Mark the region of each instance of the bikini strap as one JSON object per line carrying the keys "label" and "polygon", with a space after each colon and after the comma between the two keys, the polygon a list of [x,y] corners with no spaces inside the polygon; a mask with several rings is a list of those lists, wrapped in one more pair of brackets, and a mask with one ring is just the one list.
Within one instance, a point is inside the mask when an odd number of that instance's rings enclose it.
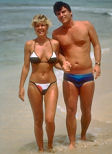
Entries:
{"label": "bikini strap", "polygon": [[53,49],[52,44],[50,39],[48,38],[49,41],[52,49],[52,53],[53,53]]}
{"label": "bikini strap", "polygon": [[33,51],[35,51],[36,41],[34,41],[33,47]]}

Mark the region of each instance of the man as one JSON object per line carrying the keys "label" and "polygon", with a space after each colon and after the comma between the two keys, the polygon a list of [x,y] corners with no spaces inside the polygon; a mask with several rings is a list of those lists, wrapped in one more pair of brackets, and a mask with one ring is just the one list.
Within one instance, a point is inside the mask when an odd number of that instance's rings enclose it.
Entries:
{"label": "man", "polygon": [[[75,144],[76,126],[76,117],[78,97],[80,97],[80,106],[82,114],[81,119],[81,138],[82,140],[86,140],[86,133],[90,123],[91,119],[91,108],[94,91],[95,85],[94,81],[94,77],[95,75],[95,80],[99,75],[100,77],[100,71],[101,51],[100,44],[95,29],[91,23],[87,21],[74,21],[72,18],[72,12],[70,6],[66,3],[59,1],[61,2],[56,2],[54,5],[54,12],[58,19],[62,24],[63,25],[53,31],[53,38],[59,41],[61,49],[60,56],[60,58],[64,65],[63,69],[65,69],[64,75],[63,86],[64,101],[65,101],[67,113],[66,118],[66,122],[67,130],[70,142],[69,148],[71,149],[74,148]],[[93,68],[92,66],[92,62],[90,56],[91,44],[93,45],[95,59],[95,63]]]}

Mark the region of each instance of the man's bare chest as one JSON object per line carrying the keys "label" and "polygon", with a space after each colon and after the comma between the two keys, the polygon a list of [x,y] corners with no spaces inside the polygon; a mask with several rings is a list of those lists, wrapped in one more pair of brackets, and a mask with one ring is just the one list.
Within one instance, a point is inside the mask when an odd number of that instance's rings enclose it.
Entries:
{"label": "man's bare chest", "polygon": [[76,34],[75,32],[73,33],[67,33],[64,35],[60,35],[58,36],[58,40],[60,43],[60,45],[64,47],[76,45],[77,46],[83,45],[87,42],[88,38],[89,37],[85,34],[86,35],[79,33]]}

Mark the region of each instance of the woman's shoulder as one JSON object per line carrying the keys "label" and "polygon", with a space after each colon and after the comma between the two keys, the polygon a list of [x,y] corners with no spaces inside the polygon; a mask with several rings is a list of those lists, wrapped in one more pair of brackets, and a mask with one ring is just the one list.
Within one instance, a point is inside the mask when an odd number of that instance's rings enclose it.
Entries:
{"label": "woman's shoulder", "polygon": [[29,40],[25,42],[26,47],[27,46],[31,46],[34,42],[34,40]]}
{"label": "woman's shoulder", "polygon": [[59,41],[55,40],[56,39],[51,39],[52,46],[54,51],[58,51],[59,49]]}
{"label": "woman's shoulder", "polygon": [[32,48],[33,48],[34,40],[29,40],[27,41],[26,41],[24,46],[25,50],[26,51],[31,52]]}
{"label": "woman's shoulder", "polygon": [[55,45],[59,45],[59,41],[55,40],[56,39],[51,39],[52,44]]}

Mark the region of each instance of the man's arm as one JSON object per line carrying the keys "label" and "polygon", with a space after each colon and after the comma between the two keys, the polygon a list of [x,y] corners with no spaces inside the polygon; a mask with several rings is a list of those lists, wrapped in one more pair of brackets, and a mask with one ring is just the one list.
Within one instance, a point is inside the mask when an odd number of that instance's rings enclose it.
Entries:
{"label": "man's arm", "polygon": [[100,76],[101,71],[100,67],[101,63],[101,49],[98,37],[96,31],[94,27],[90,22],[89,24],[89,33],[90,39],[92,43],[94,50],[95,64],[94,68],[93,69],[93,73],[95,73],[96,74],[95,79],[99,76]]}

